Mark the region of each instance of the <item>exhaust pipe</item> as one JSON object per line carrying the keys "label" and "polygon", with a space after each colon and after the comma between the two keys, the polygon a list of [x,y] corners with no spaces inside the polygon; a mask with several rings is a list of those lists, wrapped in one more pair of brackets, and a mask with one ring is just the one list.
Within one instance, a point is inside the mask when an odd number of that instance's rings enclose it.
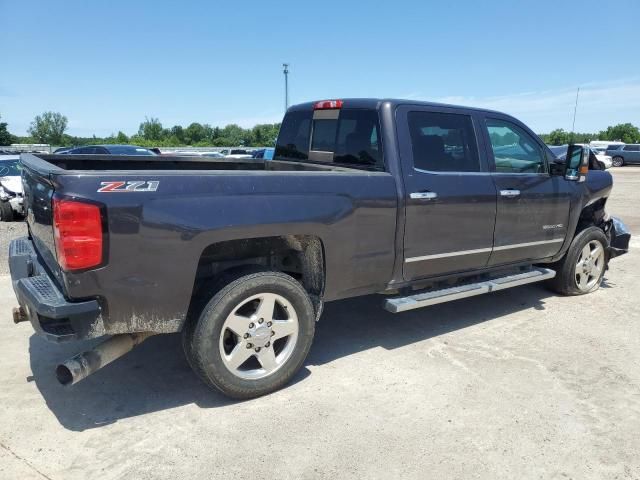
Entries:
{"label": "exhaust pipe", "polygon": [[57,366],[56,371],[56,377],[61,384],[66,386],[75,384],[130,351],[135,347],[154,334],[154,332],[138,332],[140,333],[122,334],[115,335],[101,343],[97,345],[91,350],[79,354]]}

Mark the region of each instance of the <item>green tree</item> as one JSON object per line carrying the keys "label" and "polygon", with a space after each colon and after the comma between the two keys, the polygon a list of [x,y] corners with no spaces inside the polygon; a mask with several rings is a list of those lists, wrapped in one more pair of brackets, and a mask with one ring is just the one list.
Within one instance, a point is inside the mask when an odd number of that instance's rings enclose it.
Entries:
{"label": "green tree", "polygon": [[118,133],[116,137],[115,138],[116,143],[121,144],[126,144],[130,141],[129,140],[128,136],[121,131],[118,131]]}
{"label": "green tree", "polygon": [[9,145],[13,143],[16,143],[16,137],[9,133],[7,126],[8,124],[5,122],[0,122],[0,145]]}
{"label": "green tree", "polygon": [[251,129],[247,144],[255,146],[270,146],[274,145],[279,129],[280,124],[258,124]]}
{"label": "green tree", "polygon": [[162,140],[163,136],[163,128],[161,123],[158,118],[150,117],[145,117],[145,121],[140,124],[138,132],[138,135],[146,140],[152,141],[156,142]]}
{"label": "green tree", "polygon": [[196,144],[204,140],[206,136],[206,131],[204,127],[199,123],[193,121],[184,131],[184,138],[186,143],[190,145]]}
{"label": "green tree", "polygon": [[47,143],[53,145],[61,145],[64,141],[64,133],[67,128],[67,118],[58,112],[44,112],[43,114],[35,117],[28,130],[29,134],[33,137],[36,142],[41,143]]}
{"label": "green tree", "polygon": [[246,131],[239,126],[235,124],[231,124],[224,127],[221,132],[221,137],[225,138],[228,143],[228,146],[236,146],[248,144],[247,139],[248,135]]}
{"label": "green tree", "polygon": [[170,129],[171,137],[175,137],[179,143],[184,143],[185,139],[184,141],[185,136],[183,127],[179,125],[175,125]]}
{"label": "green tree", "polygon": [[626,123],[624,124],[620,124],[613,126],[609,126],[606,130],[599,133],[599,137],[604,140],[619,141],[627,143],[635,143],[640,142],[640,131],[637,127],[630,123]]}
{"label": "green tree", "polygon": [[570,140],[570,134],[563,129],[559,128],[554,130],[549,133],[547,137],[546,142],[552,145],[556,145],[556,146],[568,144]]}

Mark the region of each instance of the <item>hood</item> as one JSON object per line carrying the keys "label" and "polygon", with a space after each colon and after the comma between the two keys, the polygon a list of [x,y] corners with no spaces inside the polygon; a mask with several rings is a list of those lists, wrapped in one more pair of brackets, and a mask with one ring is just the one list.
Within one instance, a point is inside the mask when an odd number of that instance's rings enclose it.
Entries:
{"label": "hood", "polygon": [[20,176],[7,176],[3,177],[0,177],[0,184],[4,189],[13,193],[23,193],[22,180]]}

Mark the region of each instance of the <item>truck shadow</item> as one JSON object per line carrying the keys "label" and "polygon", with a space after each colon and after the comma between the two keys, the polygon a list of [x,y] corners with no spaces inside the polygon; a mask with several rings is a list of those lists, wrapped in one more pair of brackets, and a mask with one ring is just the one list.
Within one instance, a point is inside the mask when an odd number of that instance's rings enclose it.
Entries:
{"label": "truck shadow", "polygon": [[[150,338],[133,351],[74,386],[64,387],[58,383],[53,372],[56,364],[91,346],[91,343],[54,346],[34,334],[30,339],[30,356],[32,375],[28,380],[34,381],[50,409],[62,426],[73,431],[82,431],[107,425],[123,419],[194,403],[202,408],[225,407],[236,403],[216,392],[210,391],[192,372],[183,355],[179,335],[161,335]],[[394,349],[523,310],[544,310],[544,300],[553,295],[540,285],[522,287],[394,315],[381,308],[383,296],[370,296],[334,302],[327,305],[321,321],[317,326],[316,337],[306,365],[319,365],[375,347]],[[304,367],[293,382],[304,381],[311,371]]]}

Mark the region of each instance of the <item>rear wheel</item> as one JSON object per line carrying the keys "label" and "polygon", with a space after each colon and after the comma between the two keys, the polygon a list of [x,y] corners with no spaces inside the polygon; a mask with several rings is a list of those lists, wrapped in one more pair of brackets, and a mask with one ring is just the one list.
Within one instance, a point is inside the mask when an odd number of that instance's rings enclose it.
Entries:
{"label": "rear wheel", "polygon": [[596,227],[590,227],[578,233],[572,242],[565,256],[556,266],[556,276],[551,282],[551,286],[555,291],[564,295],[580,295],[592,292],[598,289],[602,281],[608,260],[606,249],[608,242],[607,238],[602,230]]}
{"label": "rear wheel", "polygon": [[192,367],[204,382],[233,398],[246,399],[269,393],[281,387],[290,380],[301,367],[310,349],[314,333],[315,319],[313,307],[305,290],[295,279],[279,272],[268,271],[247,274],[240,273],[212,296],[195,323],[186,326],[183,333],[185,352]]}
{"label": "rear wheel", "polygon": [[7,222],[9,222],[14,220],[14,213],[10,203],[7,201],[0,201],[0,221]]}
{"label": "rear wheel", "polygon": [[617,156],[612,158],[612,165],[616,167],[620,167],[624,165],[624,161],[623,157]]}

